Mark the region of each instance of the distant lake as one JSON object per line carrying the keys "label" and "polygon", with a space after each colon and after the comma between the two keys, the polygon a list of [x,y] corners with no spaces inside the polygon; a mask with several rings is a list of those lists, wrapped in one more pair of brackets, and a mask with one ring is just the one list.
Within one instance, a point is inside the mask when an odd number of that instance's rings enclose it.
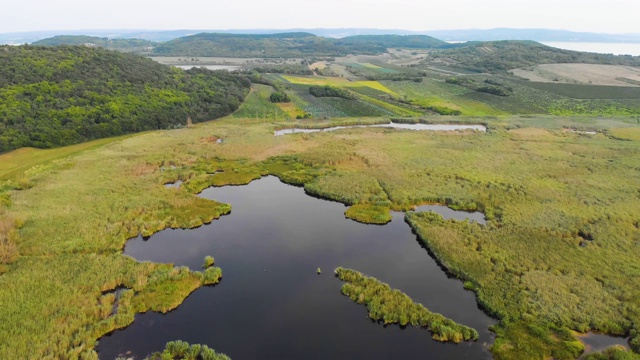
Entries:
{"label": "distant lake", "polygon": [[586,42],[540,42],[546,45],[562,49],[580,51],[619,55],[627,55],[640,56],[640,43],[608,43]]}
{"label": "distant lake", "polygon": [[178,65],[174,66],[185,70],[187,70],[196,67],[207,68],[205,69],[214,70],[226,70],[230,71],[237,70],[241,69],[241,66],[225,65],[199,65],[201,66],[195,65]]}

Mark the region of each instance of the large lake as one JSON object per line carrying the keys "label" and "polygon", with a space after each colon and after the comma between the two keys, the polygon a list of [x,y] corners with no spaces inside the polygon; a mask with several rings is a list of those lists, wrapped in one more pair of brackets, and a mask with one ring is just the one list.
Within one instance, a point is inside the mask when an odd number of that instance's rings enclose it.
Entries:
{"label": "large lake", "polygon": [[[112,359],[127,352],[138,359],[163,348],[166,342],[176,340],[206,344],[236,360],[247,359],[485,359],[491,357],[485,346],[494,340],[487,327],[496,322],[478,309],[474,293],[465,290],[459,280],[448,277],[431,257],[405,222],[403,213],[394,213],[392,222],[383,226],[361,224],[344,218],[345,205],[308,196],[303,189],[284,184],[274,177],[265,177],[246,186],[207,189],[200,196],[232,204],[232,213],[198,229],[186,230],[165,230],[146,240],[139,238],[127,242],[124,253],[142,261],[169,262],[199,270],[206,255],[212,255],[223,270],[223,279],[217,286],[198,289],[175,310],[165,315],[151,312],[138,315],[132,325],[101,339],[98,348],[101,359]],[[481,338],[477,341],[457,344],[435,342],[427,330],[410,327],[386,326],[370,321],[365,307],[352,302],[339,292],[343,283],[333,276],[333,269],[339,266],[353,268],[398,288],[428,308],[478,330]],[[445,217],[466,217],[464,213],[447,212]],[[482,214],[468,214],[476,221],[483,222]],[[441,210],[438,206],[418,210]],[[315,274],[318,267],[322,269],[322,275]]]}

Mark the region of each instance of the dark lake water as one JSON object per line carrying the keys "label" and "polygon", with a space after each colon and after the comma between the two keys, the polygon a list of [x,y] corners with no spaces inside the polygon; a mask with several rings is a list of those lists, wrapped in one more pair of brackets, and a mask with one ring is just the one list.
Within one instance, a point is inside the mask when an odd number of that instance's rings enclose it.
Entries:
{"label": "dark lake water", "polygon": [[[200,270],[205,255],[212,255],[223,271],[223,279],[217,286],[198,289],[175,310],[165,315],[151,312],[137,315],[133,325],[100,339],[98,350],[101,359],[113,359],[128,352],[137,359],[163,348],[166,342],[176,340],[205,344],[235,360],[250,359],[480,359],[491,358],[485,346],[494,340],[487,327],[496,322],[478,309],[474,293],[464,290],[461,282],[446,275],[421,245],[404,220],[404,213],[394,213],[392,222],[383,226],[361,224],[344,218],[345,205],[307,196],[303,189],[284,184],[274,177],[267,177],[241,187],[209,188],[200,196],[231,204],[233,213],[200,228],[189,230],[165,230],[146,240],[137,237],[127,243],[124,253],[142,261],[165,262]],[[340,293],[342,282],[334,277],[333,270],[339,266],[353,268],[401,290],[430,309],[479,330],[479,341],[456,344],[435,342],[427,330],[409,327],[403,329],[396,325],[386,327],[370,320],[365,307],[352,302]],[[322,275],[315,274],[318,267],[322,269]]]}
{"label": "dark lake water", "polygon": [[590,333],[578,336],[585,346],[585,350],[584,355],[588,354],[602,351],[610,347],[615,346],[621,346],[625,348],[625,349],[629,349],[628,338],[611,336],[602,334],[594,333]]}

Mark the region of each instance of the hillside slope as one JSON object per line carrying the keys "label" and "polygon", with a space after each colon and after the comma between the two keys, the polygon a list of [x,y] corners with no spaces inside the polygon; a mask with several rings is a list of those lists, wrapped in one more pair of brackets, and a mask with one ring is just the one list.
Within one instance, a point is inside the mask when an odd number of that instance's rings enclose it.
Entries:
{"label": "hillside slope", "polygon": [[42,148],[73,144],[88,140],[148,130],[168,128],[186,124],[188,116],[195,122],[217,118],[233,112],[240,105],[248,91],[250,83],[247,79],[224,71],[215,72],[202,69],[182,70],[168,67],[137,55],[128,54],[96,48],[63,46],[57,47],[5,46],[0,48],[0,153],[27,146]]}
{"label": "hillside slope", "polygon": [[580,63],[617,65],[640,66],[640,57],[611,55],[582,52],[559,49],[531,41],[495,41],[491,42],[474,42],[462,47],[440,51],[432,53],[424,63],[440,62],[452,66],[468,70],[482,72],[502,72],[513,69],[542,64],[567,63]]}
{"label": "hillside slope", "polygon": [[112,50],[116,50],[126,52],[148,52],[150,48],[154,46],[155,42],[139,39],[110,39],[106,37],[101,37],[78,35],[60,35],[34,42],[30,45],[37,46],[49,46],[72,45],[82,45],[92,47],[99,47]]}

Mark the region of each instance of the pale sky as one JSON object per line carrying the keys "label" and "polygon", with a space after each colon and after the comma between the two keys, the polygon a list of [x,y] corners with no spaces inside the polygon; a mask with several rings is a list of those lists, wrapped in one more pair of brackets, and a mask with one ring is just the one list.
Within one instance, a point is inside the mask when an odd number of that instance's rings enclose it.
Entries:
{"label": "pale sky", "polygon": [[172,30],[177,29],[240,29],[341,28],[370,28],[414,30],[418,31],[429,30],[509,27],[516,28],[541,28],[610,33],[640,33],[640,0],[444,0],[233,0],[183,0],[173,1],[151,0],[0,0],[0,33],[45,30],[132,29]]}

